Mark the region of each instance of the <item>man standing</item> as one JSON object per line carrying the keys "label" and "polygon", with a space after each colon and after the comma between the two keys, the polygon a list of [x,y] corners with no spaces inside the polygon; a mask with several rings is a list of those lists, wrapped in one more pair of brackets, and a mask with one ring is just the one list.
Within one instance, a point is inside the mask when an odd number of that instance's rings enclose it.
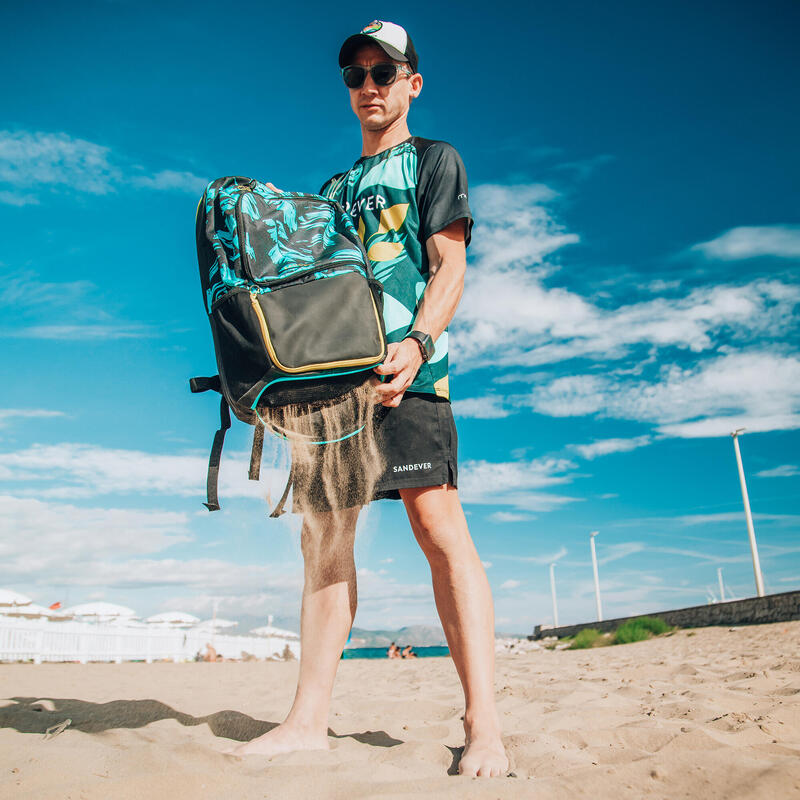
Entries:
{"label": "man standing", "polygon": [[[377,20],[343,42],[338,60],[362,134],[362,154],[350,170],[327,181],[320,193],[341,203],[351,216],[384,291],[384,315],[388,344],[387,359],[374,370],[385,379],[376,388],[382,407],[375,430],[386,464],[372,498],[402,498],[414,534],[430,564],[436,605],[465,696],[465,747],[458,770],[465,775],[500,776],[508,770],[494,698],[494,627],[492,598],[486,575],[468,530],[457,489],[457,436],[449,399],[446,331],[462,294],[472,224],[465,169],[456,149],[444,142],[410,136],[407,120],[410,105],[423,89],[416,50],[405,29],[393,23]],[[228,753],[273,755],[299,749],[327,749],[328,715],[336,668],[356,610],[356,577],[353,549],[358,508],[371,498],[345,500],[337,510],[322,506],[295,483],[295,509],[305,512],[301,539],[306,573],[301,620],[301,663],[296,697],[285,722],[270,731]]]}

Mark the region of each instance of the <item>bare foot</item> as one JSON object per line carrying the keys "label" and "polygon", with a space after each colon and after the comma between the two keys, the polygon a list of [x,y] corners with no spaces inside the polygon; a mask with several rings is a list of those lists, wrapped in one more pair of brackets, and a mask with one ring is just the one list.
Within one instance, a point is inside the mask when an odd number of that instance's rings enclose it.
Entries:
{"label": "bare foot", "polygon": [[501,739],[499,729],[491,732],[476,732],[471,736],[467,731],[465,747],[459,763],[459,774],[467,776],[476,777],[493,777],[504,776],[508,771],[510,765]]}
{"label": "bare foot", "polygon": [[330,746],[326,734],[313,734],[305,730],[293,729],[285,724],[281,724],[264,734],[250,741],[222,751],[227,755],[242,757],[248,755],[260,755],[270,758],[276,755],[301,750],[329,750]]}

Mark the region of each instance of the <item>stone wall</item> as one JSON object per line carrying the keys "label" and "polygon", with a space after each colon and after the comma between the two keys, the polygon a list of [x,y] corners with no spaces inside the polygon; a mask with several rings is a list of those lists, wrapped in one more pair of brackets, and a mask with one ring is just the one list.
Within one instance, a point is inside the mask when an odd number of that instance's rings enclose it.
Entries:
{"label": "stone wall", "polygon": [[[800,619],[800,590],[777,594],[716,603],[659,612],[648,613],[647,616],[657,616],[669,624],[686,628],[716,625],[740,625],[778,622]],[[560,638],[574,635],[581,630],[587,628],[594,628],[603,632],[612,631],[628,620],[644,615],[640,614],[633,617],[625,617],[608,620],[588,622],[555,628],[543,628],[537,625],[529,639],[537,639],[547,636],[556,636]]]}

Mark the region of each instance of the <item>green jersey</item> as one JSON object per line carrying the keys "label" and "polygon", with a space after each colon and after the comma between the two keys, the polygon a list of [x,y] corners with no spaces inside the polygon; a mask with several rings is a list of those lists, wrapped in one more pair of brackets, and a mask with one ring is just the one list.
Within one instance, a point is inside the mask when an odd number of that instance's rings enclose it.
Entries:
{"label": "green jersey", "polygon": [[[320,194],[339,202],[351,216],[357,231],[364,244],[375,275],[384,288],[384,319],[388,343],[399,342],[411,330],[429,278],[429,268],[426,244],[428,238],[458,219],[466,219],[465,242],[469,244],[473,219],[469,208],[466,172],[458,152],[449,143],[413,137],[378,154],[359,158],[348,172],[336,175],[323,185]],[[446,329],[435,342],[435,352],[429,361],[423,364],[408,391],[434,394],[449,399],[448,368],[448,334]]]}

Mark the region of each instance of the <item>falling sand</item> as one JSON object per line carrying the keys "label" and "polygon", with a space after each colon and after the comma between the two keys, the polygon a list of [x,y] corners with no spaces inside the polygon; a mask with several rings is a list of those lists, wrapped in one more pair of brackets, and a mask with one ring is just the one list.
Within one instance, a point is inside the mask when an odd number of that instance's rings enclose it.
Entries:
{"label": "falling sand", "polygon": [[357,508],[369,503],[377,482],[384,470],[385,462],[376,437],[375,414],[375,397],[372,381],[369,381],[328,403],[298,404],[261,410],[261,416],[266,426],[290,442],[294,510],[323,512]]}

